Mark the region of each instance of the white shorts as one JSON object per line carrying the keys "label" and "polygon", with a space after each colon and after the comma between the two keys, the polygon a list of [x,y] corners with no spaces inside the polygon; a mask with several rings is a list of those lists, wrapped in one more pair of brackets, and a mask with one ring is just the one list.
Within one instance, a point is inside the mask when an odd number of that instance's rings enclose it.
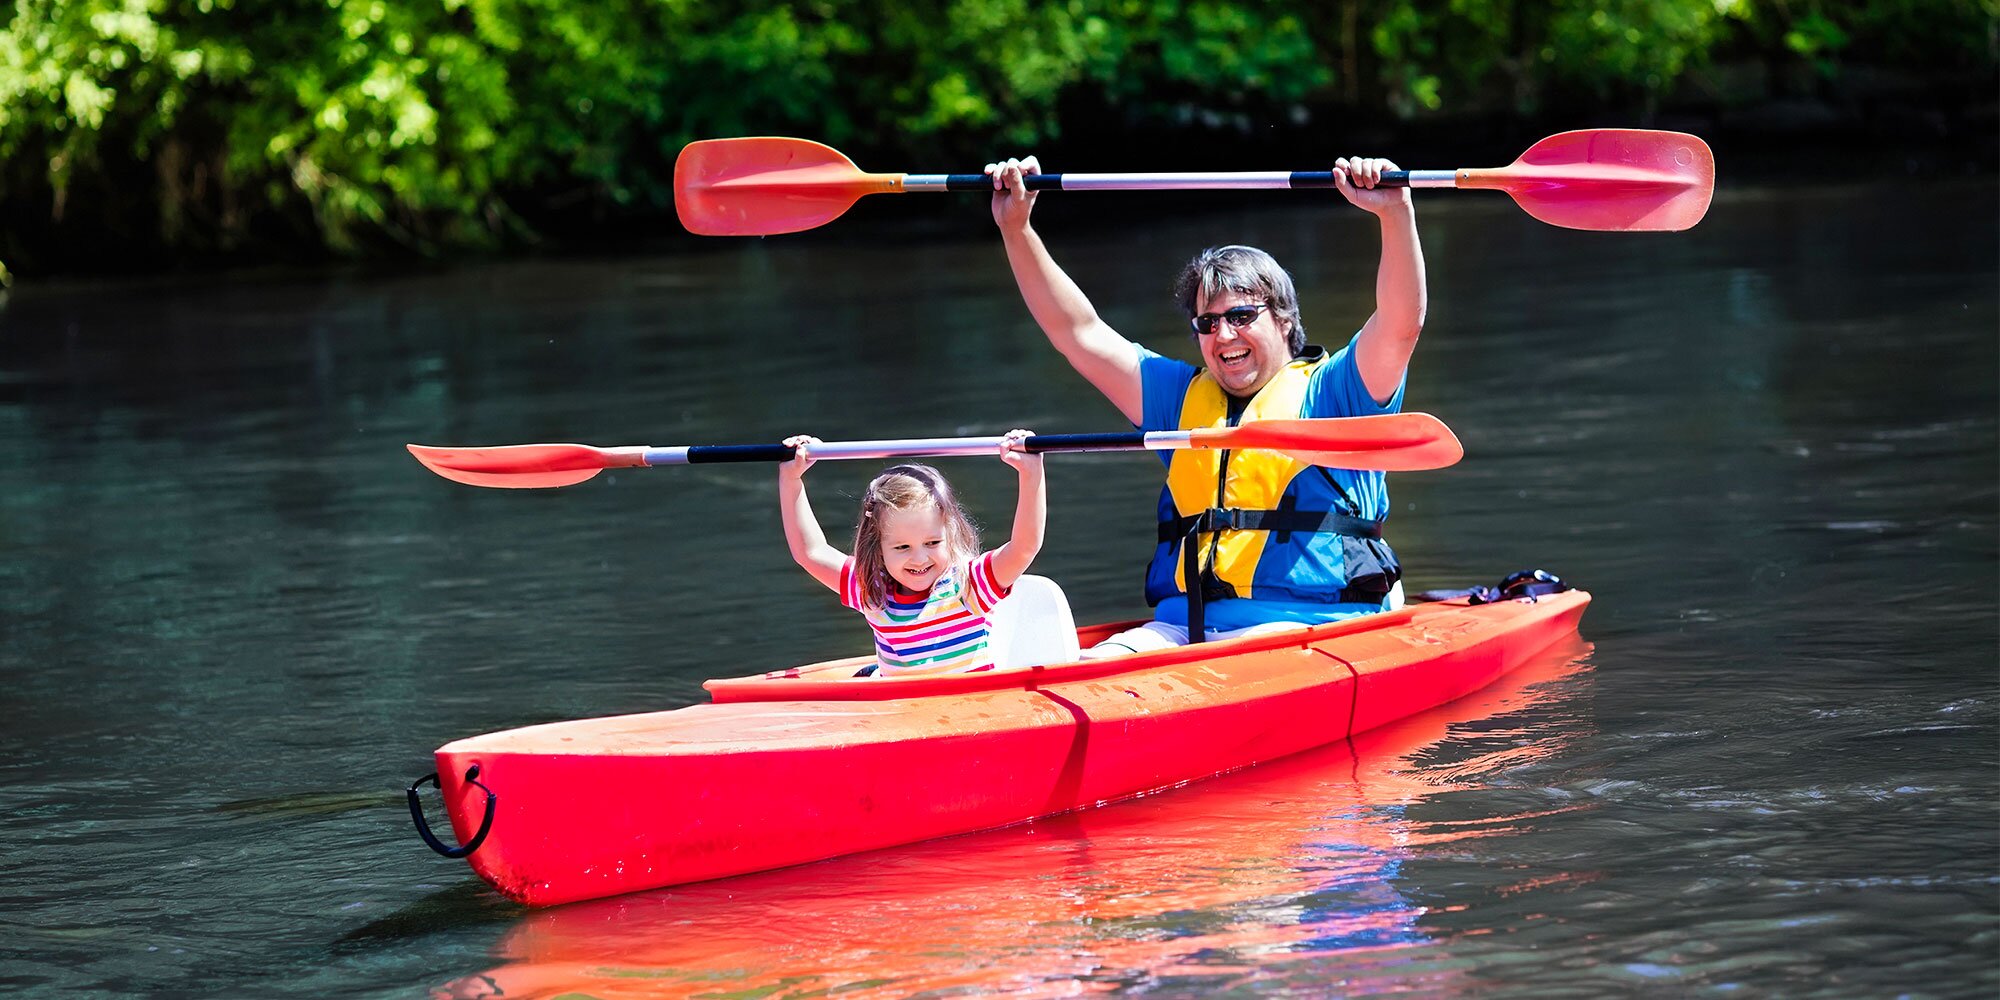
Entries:
{"label": "white shorts", "polygon": [[[1190,639],[1186,627],[1152,621],[1107,638],[1083,653],[1086,658],[1121,655],[1152,651],[1186,645]],[[1206,637],[1209,641],[1296,630],[1310,627],[1304,622],[1278,621],[1232,630],[1206,630]],[[1385,603],[1385,610],[1392,610],[1404,606],[1403,590],[1400,580],[1392,589]]]}
{"label": "white shorts", "polygon": [[[1084,653],[1088,657],[1101,657],[1153,651],[1185,645],[1189,643],[1189,632],[1185,627],[1157,621],[1151,621],[1137,627],[1112,635]],[[1209,641],[1305,629],[1309,625],[1300,622],[1281,621],[1260,624],[1235,630],[1206,630],[1206,637]]]}

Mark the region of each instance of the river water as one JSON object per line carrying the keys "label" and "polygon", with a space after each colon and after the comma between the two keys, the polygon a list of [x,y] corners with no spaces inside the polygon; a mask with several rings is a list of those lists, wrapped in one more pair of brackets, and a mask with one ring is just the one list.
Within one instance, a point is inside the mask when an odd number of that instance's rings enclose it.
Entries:
{"label": "river water", "polygon": [[[982,206],[960,204],[921,228],[868,209],[801,237],[706,242],[657,254],[496,262],[421,273],[258,273],[17,287],[0,323],[0,992],[69,996],[1072,996],[1575,995],[1992,996],[2000,987],[2000,436],[2000,284],[1992,182],[1722,190],[1708,219],[1687,234],[1588,234],[1542,227],[1496,196],[1424,194],[1420,211],[1433,295],[1407,401],[1452,423],[1468,451],[1455,469],[1394,476],[1392,534],[1415,589],[1488,583],[1515,569],[1543,566],[1595,592],[1580,637],[1486,692],[1348,744],[1083,815],[764,874],[542,911],[519,909],[417,842],[401,794],[442,742],[517,725],[693,704],[702,680],[856,652],[866,631],[789,562],[766,465],[630,471],[555,491],[477,490],[436,479],[407,457],[404,443],[687,444],[1122,428],[1115,414],[1038,338],[1016,296]],[[1050,243],[1114,325],[1166,353],[1193,356],[1164,288],[1181,260],[1208,243],[1258,243],[1294,269],[1315,340],[1338,345],[1370,308],[1373,226],[1347,206],[1289,197],[1110,203],[1123,196],[1050,195],[1039,214]],[[1036,569],[1064,585],[1082,621],[1137,615],[1158,471],[1143,455],[1052,457],[1050,538]],[[1005,530],[1012,476],[997,460],[944,462],[983,520]],[[842,539],[868,463],[824,463],[811,474],[823,521]]]}

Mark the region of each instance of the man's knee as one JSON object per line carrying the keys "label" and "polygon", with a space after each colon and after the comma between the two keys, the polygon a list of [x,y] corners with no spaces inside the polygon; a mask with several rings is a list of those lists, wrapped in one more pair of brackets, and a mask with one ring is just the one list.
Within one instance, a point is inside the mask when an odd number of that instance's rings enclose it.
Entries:
{"label": "man's knee", "polygon": [[1189,641],[1186,628],[1156,621],[1152,621],[1109,637],[1084,652],[1085,658],[1098,658],[1148,652],[1184,645]]}

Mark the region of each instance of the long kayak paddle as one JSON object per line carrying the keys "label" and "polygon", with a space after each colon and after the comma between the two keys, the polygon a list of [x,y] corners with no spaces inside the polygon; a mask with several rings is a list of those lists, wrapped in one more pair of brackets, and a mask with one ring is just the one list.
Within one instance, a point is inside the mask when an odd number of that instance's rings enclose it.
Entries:
{"label": "long kayak paddle", "polygon": [[[1679,132],[1625,129],[1594,129],[1565,132],[1540,140],[1507,167],[1387,171],[1380,185],[1504,190],[1530,216],[1555,226],[1592,231],[1678,231],[1690,228],[1704,216],[1712,196],[1715,170],[1712,152],[1699,137]],[[809,230],[838,218],[865,194],[931,191],[992,191],[992,179],[984,174],[866,174],[836,149],[809,140],[780,137],[704,139],[684,146],[675,165],[675,204],[681,222],[691,232],[704,235],[768,235]],[[1334,187],[1332,171],[1270,171],[1266,172],[1038,174],[1025,178],[1029,190],[1301,189]]]}
{"label": "long kayak paddle", "polygon": [[[1464,448],[1441,420],[1423,412],[1359,417],[1248,421],[1238,426],[1174,431],[1029,436],[1024,448],[1035,453],[1254,448],[1280,451],[1308,464],[1360,470],[1415,471],[1448,467],[1462,458]],[[474,448],[447,448],[410,444],[407,449],[426,467],[445,478],[468,485],[505,488],[546,488],[578,484],[606,469],[728,462],[784,462],[794,457],[794,449],[783,444],[656,447],[601,447],[579,444],[535,444]],[[812,448],[814,459],[865,459],[895,457],[996,455],[1004,438],[988,436],[839,442],[824,442]]]}

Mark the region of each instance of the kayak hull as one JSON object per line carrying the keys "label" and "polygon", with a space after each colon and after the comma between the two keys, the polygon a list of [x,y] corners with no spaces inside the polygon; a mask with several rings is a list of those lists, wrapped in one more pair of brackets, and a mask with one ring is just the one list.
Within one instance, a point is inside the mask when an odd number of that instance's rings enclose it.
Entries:
{"label": "kayak hull", "polygon": [[[460,843],[478,835],[492,795],[493,817],[486,839],[467,857],[475,872],[510,898],[532,905],[549,905],[747,873],[1006,825],[1155,791],[1337,741],[1476,691],[1575,631],[1590,595],[1570,592],[1486,605],[1438,602],[1287,633],[1080,663],[911,678],[854,678],[865,657],[706,683],[714,703],[661,712],[532,726],[453,742],[436,751],[440,785]],[[1120,625],[1081,630],[1086,646]]]}

